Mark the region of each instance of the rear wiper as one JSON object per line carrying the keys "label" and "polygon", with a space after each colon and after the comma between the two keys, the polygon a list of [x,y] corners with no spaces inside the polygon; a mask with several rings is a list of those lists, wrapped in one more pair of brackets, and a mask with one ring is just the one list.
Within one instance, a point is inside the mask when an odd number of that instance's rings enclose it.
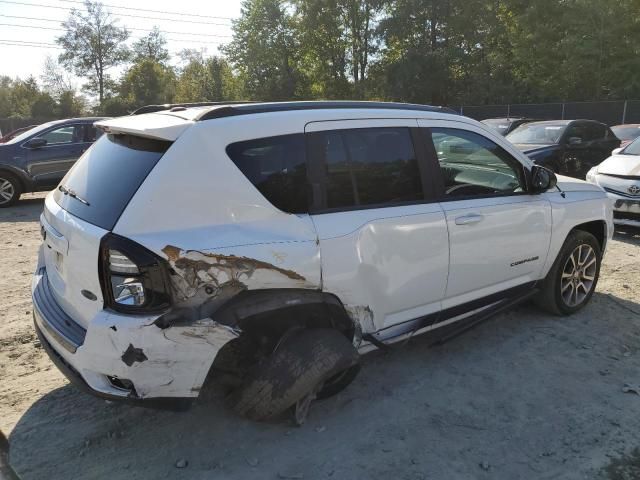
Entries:
{"label": "rear wiper", "polygon": [[74,191],[65,186],[61,185],[58,188],[61,192],[79,201],[87,206],[90,206],[89,202],[88,202],[84,199],[83,198],[78,196]]}

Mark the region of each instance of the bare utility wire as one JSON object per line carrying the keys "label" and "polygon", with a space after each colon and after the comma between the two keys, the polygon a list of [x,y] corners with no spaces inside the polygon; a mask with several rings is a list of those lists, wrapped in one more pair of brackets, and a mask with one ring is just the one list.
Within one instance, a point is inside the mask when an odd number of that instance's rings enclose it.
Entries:
{"label": "bare utility wire", "polygon": [[[6,26],[24,28],[58,31],[62,32],[66,30],[59,28],[50,27],[31,25],[22,25],[7,23],[0,23],[0,26]],[[181,35],[204,36],[218,38],[232,38],[232,36],[228,35],[202,34],[187,32],[163,31],[165,30],[160,29],[160,33],[164,33]],[[125,27],[129,30],[146,32],[150,32],[153,30]],[[197,40],[185,39],[175,39],[167,38],[167,40],[183,42],[184,41],[189,41],[198,42]],[[131,37],[134,38],[145,38],[143,37]],[[0,18],[4,15],[0,14]],[[202,43],[209,43],[207,42],[199,42]],[[29,19],[27,16],[25,19]]]}
{"label": "bare utility wire", "polygon": [[[153,17],[145,15],[124,14],[115,12],[114,15],[119,17],[128,18],[134,18],[169,21],[174,22],[195,24],[212,25],[230,27],[230,23],[223,23],[209,22],[194,20],[165,18],[159,17]],[[58,6],[41,4],[20,2],[11,0],[0,0],[0,3],[4,3],[35,7],[59,9],[67,11],[71,10],[67,7],[62,7]]]}
{"label": "bare utility wire", "polygon": [[[126,6],[120,6],[111,4],[103,3],[106,7],[115,8],[138,11],[147,12],[166,14],[184,16],[188,16],[202,18],[207,18],[227,20],[233,20],[233,17],[228,17],[207,15],[186,13],[171,11],[156,10],[150,9],[137,8]],[[59,0],[67,3],[84,4],[84,0]]]}

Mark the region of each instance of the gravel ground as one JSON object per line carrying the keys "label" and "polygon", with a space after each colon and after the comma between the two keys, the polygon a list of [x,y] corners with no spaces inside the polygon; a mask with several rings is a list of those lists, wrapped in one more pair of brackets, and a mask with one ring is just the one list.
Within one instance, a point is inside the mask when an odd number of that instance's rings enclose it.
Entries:
{"label": "gravel ground", "polygon": [[42,195],[30,195],[17,206],[0,211],[0,428],[10,436],[12,463],[23,479],[182,479],[266,479],[291,478],[314,479],[611,479],[640,479],[640,403],[640,394],[622,391],[625,384],[640,386],[640,230],[620,231],[610,246],[592,304],[575,316],[561,319],[544,314],[528,304],[501,315],[442,346],[429,348],[429,338],[414,338],[405,348],[388,354],[374,353],[365,357],[364,368],[352,386],[338,396],[314,405],[308,423],[299,429],[289,424],[256,424],[235,417],[217,401],[200,404],[187,413],[155,411],[104,402],[76,391],[51,364],[36,340],[32,327],[29,285],[40,241],[38,219],[42,206]]}

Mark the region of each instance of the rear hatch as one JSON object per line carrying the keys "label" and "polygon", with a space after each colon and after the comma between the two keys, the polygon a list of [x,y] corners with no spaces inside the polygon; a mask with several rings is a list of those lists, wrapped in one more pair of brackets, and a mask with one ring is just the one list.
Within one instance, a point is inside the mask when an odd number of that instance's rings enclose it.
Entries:
{"label": "rear hatch", "polygon": [[46,273],[53,295],[59,304],[72,319],[85,328],[93,316],[104,307],[99,277],[99,255],[101,239],[113,229],[122,213],[140,186],[171,144],[171,140],[147,138],[129,133],[123,133],[109,129],[110,133],[102,136],[81,158],[68,173],[57,188],[47,197],[41,223],[46,233],[43,250]]}

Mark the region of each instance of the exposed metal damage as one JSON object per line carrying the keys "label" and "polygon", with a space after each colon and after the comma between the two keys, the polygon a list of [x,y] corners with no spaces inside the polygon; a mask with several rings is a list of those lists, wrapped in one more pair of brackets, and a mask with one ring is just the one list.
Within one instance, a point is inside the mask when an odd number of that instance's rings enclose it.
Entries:
{"label": "exposed metal damage", "polygon": [[227,300],[248,289],[247,283],[258,271],[283,277],[292,282],[303,285],[306,281],[305,277],[294,271],[282,268],[267,262],[251,258],[192,250],[184,250],[172,245],[168,245],[162,249],[175,273],[170,277],[177,305],[169,312],[157,319],[155,324],[162,329],[177,324],[189,324],[204,319],[211,318],[212,314]]}

